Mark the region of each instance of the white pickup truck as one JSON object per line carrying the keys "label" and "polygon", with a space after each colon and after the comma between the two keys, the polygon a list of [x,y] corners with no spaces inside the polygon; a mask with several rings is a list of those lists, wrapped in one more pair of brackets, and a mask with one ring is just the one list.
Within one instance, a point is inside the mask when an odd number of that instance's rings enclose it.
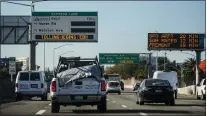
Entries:
{"label": "white pickup truck", "polygon": [[198,84],[196,88],[197,88],[197,93],[196,96],[197,94],[197,99],[201,99],[205,100],[206,98],[206,79],[202,79],[200,83],[201,84]]}
{"label": "white pickup truck", "polygon": [[107,108],[106,97],[107,97],[106,90],[106,82],[102,75],[101,67],[100,66],[97,59],[94,60],[85,58],[80,59],[80,57],[73,58],[67,57],[60,57],[59,62],[56,73],[56,78],[53,78],[50,86],[51,104],[51,112],[54,113],[59,113],[60,107],[60,105],[66,106],[69,105],[80,107],[84,105],[97,105],[97,110],[101,112],[106,112]]}

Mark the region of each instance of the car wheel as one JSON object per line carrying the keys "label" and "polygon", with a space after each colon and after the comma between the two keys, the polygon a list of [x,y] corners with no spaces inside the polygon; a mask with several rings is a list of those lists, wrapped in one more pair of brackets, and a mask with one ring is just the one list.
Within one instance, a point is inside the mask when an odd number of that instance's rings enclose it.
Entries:
{"label": "car wheel", "polygon": [[47,101],[47,94],[44,94],[41,98],[42,101]]}
{"label": "car wheel", "polygon": [[203,93],[202,91],[202,96],[201,96],[203,101],[204,99],[205,101],[206,97]]}
{"label": "car wheel", "polygon": [[144,105],[144,101],[140,98],[139,99],[139,105]]}
{"label": "car wheel", "polygon": [[174,96],[176,100],[177,98],[177,92],[175,90],[175,95]]}
{"label": "car wheel", "polygon": [[51,103],[51,112],[54,113],[59,113],[60,107],[61,106],[57,103]]}
{"label": "car wheel", "polygon": [[173,101],[169,101],[171,102],[169,103],[171,106],[175,105],[175,100],[171,100]]}
{"label": "car wheel", "polygon": [[200,95],[199,97],[198,92],[196,95],[198,100],[200,100]]}
{"label": "car wheel", "polygon": [[119,96],[121,93],[122,92],[118,92]]}
{"label": "car wheel", "polygon": [[169,102],[165,102],[165,104],[167,107],[170,103]]}
{"label": "car wheel", "polygon": [[97,105],[97,109],[99,112],[103,112],[102,113],[107,111],[107,104],[106,97],[103,97],[100,105]]}

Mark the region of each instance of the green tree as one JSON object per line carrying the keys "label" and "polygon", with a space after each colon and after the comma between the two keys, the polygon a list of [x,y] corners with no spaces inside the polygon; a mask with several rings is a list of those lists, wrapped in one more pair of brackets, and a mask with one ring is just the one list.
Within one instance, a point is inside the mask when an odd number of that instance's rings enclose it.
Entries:
{"label": "green tree", "polygon": [[192,82],[195,81],[195,72],[193,71],[193,67],[195,70],[196,63],[196,59],[193,58],[189,58],[185,60],[183,64],[184,68],[183,72],[184,76],[182,77],[185,79],[183,79],[186,85],[190,85],[194,83]]}

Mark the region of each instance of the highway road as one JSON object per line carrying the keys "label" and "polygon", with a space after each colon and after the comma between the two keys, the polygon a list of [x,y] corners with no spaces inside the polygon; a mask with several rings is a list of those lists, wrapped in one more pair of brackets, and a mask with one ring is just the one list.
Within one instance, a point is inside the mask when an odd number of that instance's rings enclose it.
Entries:
{"label": "highway road", "polygon": [[192,96],[179,95],[177,100],[176,98],[176,105],[174,106],[166,106],[163,104],[146,104],[142,106],[136,104],[136,100],[135,93],[132,93],[128,92],[126,93],[122,93],[121,95],[115,94],[109,94],[107,98],[107,103],[108,109],[106,113],[98,113],[96,110],[96,106],[90,107],[92,106],[81,106],[83,107],[67,106],[68,107],[61,106],[60,111],[60,113],[56,114],[52,114],[50,111],[50,101],[40,101],[40,98],[34,98],[31,100],[22,100],[22,101],[6,103],[1,105],[0,114],[3,115],[56,115],[85,115],[102,115],[100,116],[109,115],[138,115],[142,116],[153,115],[181,115],[179,116],[188,115],[205,115],[206,102],[203,100],[198,100],[193,96]]}

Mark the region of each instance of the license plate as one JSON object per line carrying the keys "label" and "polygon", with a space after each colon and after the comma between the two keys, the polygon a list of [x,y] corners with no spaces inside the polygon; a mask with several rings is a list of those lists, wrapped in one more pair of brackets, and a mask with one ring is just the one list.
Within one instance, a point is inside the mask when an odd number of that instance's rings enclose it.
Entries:
{"label": "license plate", "polygon": [[36,84],[32,84],[31,87],[34,88],[38,88],[38,85]]}
{"label": "license plate", "polygon": [[75,99],[78,100],[83,100],[83,96],[75,96]]}
{"label": "license plate", "polygon": [[154,92],[162,92],[162,90],[157,90]]}

